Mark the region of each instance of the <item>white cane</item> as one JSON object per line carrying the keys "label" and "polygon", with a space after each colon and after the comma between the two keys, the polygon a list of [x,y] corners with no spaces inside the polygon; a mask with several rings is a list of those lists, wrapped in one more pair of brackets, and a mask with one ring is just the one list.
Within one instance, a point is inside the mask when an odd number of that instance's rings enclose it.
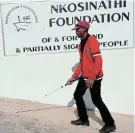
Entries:
{"label": "white cane", "polygon": [[[34,103],[38,102],[39,100],[35,101],[33,101],[27,104],[21,108],[15,111],[17,113],[18,113],[23,109],[29,106]],[[68,84],[63,85],[65,86],[61,86],[61,87],[54,90],[44,95],[43,97],[46,97],[51,94],[59,90],[68,85]],[[79,78],[76,79],[72,81],[73,82],[79,79]]]}
{"label": "white cane", "polygon": [[[23,109],[29,106],[34,103],[38,102],[38,99],[37,101],[33,101],[27,104],[21,108],[15,111],[17,113],[18,113]],[[44,95],[43,97],[46,97],[51,94],[61,89],[66,86],[68,85],[66,83],[63,87],[62,85],[61,87],[54,90]]]}

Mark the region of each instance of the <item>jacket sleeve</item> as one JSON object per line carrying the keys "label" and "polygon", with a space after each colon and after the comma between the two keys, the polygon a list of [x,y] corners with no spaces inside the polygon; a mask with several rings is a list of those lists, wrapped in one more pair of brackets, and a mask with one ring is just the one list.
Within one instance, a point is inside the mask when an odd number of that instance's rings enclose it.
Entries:
{"label": "jacket sleeve", "polygon": [[81,74],[81,66],[80,62],[79,62],[72,76],[74,78],[78,78]]}
{"label": "jacket sleeve", "polygon": [[94,63],[92,70],[90,74],[90,79],[95,80],[96,80],[96,76],[97,77],[99,73],[102,68],[102,61],[103,63],[101,53],[100,51],[99,44],[95,37],[91,37],[90,44],[91,55],[93,59]]}
{"label": "jacket sleeve", "polygon": [[78,50],[78,51],[80,55],[80,60],[72,76],[72,78],[76,78],[80,77],[81,73],[82,75],[81,64],[81,56],[79,48],[80,50],[80,45],[79,43]]}

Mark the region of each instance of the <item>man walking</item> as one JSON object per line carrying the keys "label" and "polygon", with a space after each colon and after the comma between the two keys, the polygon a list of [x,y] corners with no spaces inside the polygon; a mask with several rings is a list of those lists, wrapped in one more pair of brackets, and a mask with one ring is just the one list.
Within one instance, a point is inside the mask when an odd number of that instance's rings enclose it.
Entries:
{"label": "man walking", "polygon": [[75,30],[77,35],[81,40],[81,41],[78,48],[80,55],[80,62],[71,78],[67,81],[67,84],[70,85],[78,78],[79,78],[79,81],[77,85],[76,89],[74,93],[74,98],[76,102],[79,119],[71,121],[71,124],[78,125],[85,125],[89,126],[89,122],[87,113],[85,105],[83,98],[84,93],[85,94],[87,87],[90,91],[92,100],[94,104],[98,109],[105,124],[101,130],[98,131],[101,133],[108,133],[114,131],[115,131],[116,128],[114,120],[111,115],[108,109],[102,100],[101,95],[101,82],[103,77],[102,62],[102,58],[101,53],[99,48],[99,44],[95,37],[89,34],[88,31],[90,27],[90,24],[86,21],[79,21],[76,25],[72,30]]}

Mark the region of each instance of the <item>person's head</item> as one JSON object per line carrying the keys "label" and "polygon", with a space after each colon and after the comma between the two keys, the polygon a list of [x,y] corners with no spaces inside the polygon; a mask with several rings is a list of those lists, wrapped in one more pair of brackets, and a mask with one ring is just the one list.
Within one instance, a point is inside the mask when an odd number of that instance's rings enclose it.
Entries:
{"label": "person's head", "polygon": [[87,36],[88,31],[90,27],[90,24],[86,21],[79,21],[72,30],[76,30],[76,33],[79,38],[83,38],[86,34]]}

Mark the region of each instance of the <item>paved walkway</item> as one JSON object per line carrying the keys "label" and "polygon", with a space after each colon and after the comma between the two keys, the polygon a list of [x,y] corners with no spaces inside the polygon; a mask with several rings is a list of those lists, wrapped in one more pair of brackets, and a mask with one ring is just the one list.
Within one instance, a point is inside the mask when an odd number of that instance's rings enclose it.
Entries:
{"label": "paved walkway", "polygon": [[[15,99],[0,98],[0,133],[78,133],[98,133],[98,131],[103,123],[101,119],[100,115],[98,111],[94,112],[95,111],[88,111],[89,118],[90,122],[91,125],[89,127],[81,126],[75,126],[70,124],[70,120],[75,119],[76,119],[77,116],[76,109],[72,107],[65,107],[53,105],[37,103],[32,103],[32,104],[21,111],[17,113],[15,112],[16,110],[21,108],[28,104],[30,101]],[[112,114],[114,118],[116,121],[117,128],[116,133],[134,133],[134,117],[132,116],[126,115]]]}

